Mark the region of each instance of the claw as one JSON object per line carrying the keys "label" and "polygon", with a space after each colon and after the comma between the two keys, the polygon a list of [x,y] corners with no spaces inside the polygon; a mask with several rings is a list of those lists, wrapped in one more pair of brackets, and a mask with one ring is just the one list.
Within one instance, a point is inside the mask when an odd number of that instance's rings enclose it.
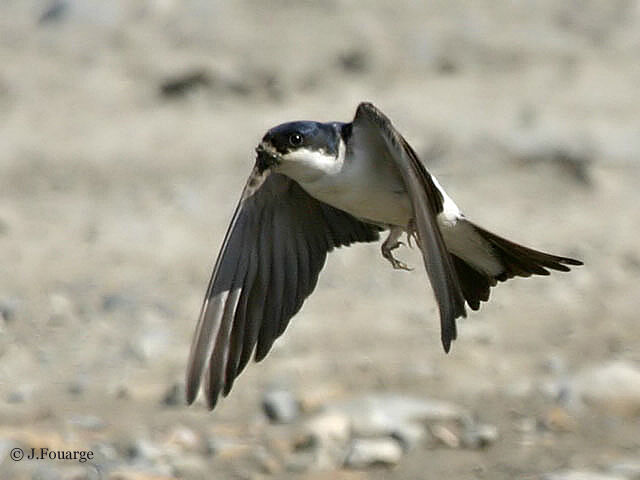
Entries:
{"label": "claw", "polygon": [[402,230],[397,230],[391,232],[389,236],[383,244],[381,249],[383,257],[387,259],[391,264],[393,268],[399,270],[411,271],[414,270],[403,262],[397,259],[393,256],[392,251],[398,248],[402,245],[406,245],[402,242],[397,240],[398,236],[401,234]]}
{"label": "claw", "polygon": [[408,266],[408,265],[401,261],[393,257],[389,258],[388,258],[394,269],[399,270],[409,271],[413,271],[414,269]]}

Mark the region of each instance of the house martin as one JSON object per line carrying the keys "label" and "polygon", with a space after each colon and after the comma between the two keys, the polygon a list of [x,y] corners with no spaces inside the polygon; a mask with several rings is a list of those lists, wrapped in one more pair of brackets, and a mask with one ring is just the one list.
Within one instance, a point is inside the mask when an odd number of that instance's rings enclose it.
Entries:
{"label": "house martin", "polygon": [[252,356],[257,361],[262,360],[315,287],[328,252],[337,247],[378,240],[382,230],[390,232],[381,247],[382,256],[396,269],[409,269],[393,255],[403,233],[418,245],[422,253],[425,268],[439,308],[442,344],[447,353],[457,334],[455,319],[466,316],[465,304],[474,311],[489,298],[491,286],[517,276],[549,275],[549,270],[569,271],[569,266],[583,265],[580,261],[537,251],[509,241],[482,228],[468,220],[434,177],[426,169],[413,149],[382,112],[370,103],[360,103],[351,123],[302,121],[284,123],[269,130],[256,149],[256,162],[234,213],[211,277],[196,328],[188,362],[186,393],[188,404],[195,400],[202,381],[208,407],[214,409],[220,395],[226,396]]}

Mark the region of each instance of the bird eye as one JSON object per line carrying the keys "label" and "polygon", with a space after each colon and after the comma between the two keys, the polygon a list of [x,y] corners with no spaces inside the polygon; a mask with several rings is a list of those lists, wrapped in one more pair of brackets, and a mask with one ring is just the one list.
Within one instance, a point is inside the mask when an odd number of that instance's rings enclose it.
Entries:
{"label": "bird eye", "polygon": [[291,134],[289,138],[289,143],[293,146],[300,146],[303,142],[303,136],[299,133],[295,133]]}

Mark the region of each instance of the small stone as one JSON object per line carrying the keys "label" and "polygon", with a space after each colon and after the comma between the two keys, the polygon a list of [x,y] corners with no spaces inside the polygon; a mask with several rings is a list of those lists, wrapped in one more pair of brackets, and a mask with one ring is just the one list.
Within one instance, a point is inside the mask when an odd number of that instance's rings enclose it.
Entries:
{"label": "small stone", "polygon": [[405,452],[407,452],[413,449],[421,443],[427,438],[428,431],[424,426],[416,423],[408,423],[403,425],[397,425],[393,432],[391,433],[391,437],[397,440],[400,444]]}
{"label": "small stone", "polygon": [[115,462],[119,460],[121,456],[116,447],[110,443],[100,442],[91,445],[91,449],[95,454],[94,458],[98,458],[105,462]]}
{"label": "small stone", "polygon": [[106,423],[100,418],[96,416],[92,415],[77,415],[70,418],[69,421],[71,424],[82,429],[92,431],[98,431],[102,430],[106,427]]}
{"label": "small stone", "polygon": [[469,416],[464,410],[453,404],[445,402],[395,394],[369,394],[346,401],[333,403],[328,408],[342,412],[347,416],[351,423],[354,435],[362,437],[385,435],[391,435],[398,427],[413,423],[424,423],[457,421],[465,419]]}
{"label": "small stone", "polygon": [[626,480],[625,477],[600,473],[591,471],[573,470],[571,471],[566,471],[547,474],[542,477],[542,480]]}
{"label": "small stone", "polygon": [[12,391],[8,393],[6,399],[7,403],[17,404],[18,403],[23,403],[33,398],[34,386],[30,384],[26,384],[24,385],[20,385],[17,389]]}
{"label": "small stone", "polygon": [[181,97],[198,88],[207,87],[213,82],[209,72],[202,68],[197,68],[165,79],[161,83],[159,89],[162,96],[166,98],[176,98]]}
{"label": "small stone", "polygon": [[244,443],[234,439],[219,437],[209,438],[208,445],[208,450],[211,452],[217,457],[228,459],[244,457],[250,454],[252,447],[248,443]]}
{"label": "small stone", "polygon": [[167,389],[162,398],[161,403],[166,406],[174,406],[183,405],[185,402],[185,393],[184,386],[180,383],[174,383]]}
{"label": "small stone", "polygon": [[146,439],[142,438],[134,441],[125,446],[125,456],[130,459],[144,463],[145,462],[154,463],[164,455],[163,449],[154,443]]}
{"label": "small stone", "polygon": [[269,452],[263,447],[258,447],[255,453],[255,457],[261,471],[266,474],[273,475],[282,471],[282,467],[279,461]]}
{"label": "small stone", "polygon": [[316,455],[314,451],[308,450],[303,450],[295,452],[287,458],[286,467],[287,471],[299,473],[305,472],[310,470],[314,466],[316,459]]}
{"label": "small stone", "polygon": [[351,431],[351,426],[347,416],[338,412],[332,411],[328,411],[316,415],[306,422],[305,429],[308,433],[314,443],[331,443],[346,444],[350,437]]}
{"label": "small stone", "polygon": [[112,312],[120,310],[125,311],[133,311],[137,304],[137,299],[133,295],[122,293],[111,293],[103,296],[102,301],[102,309],[106,312]]}
{"label": "small stone", "polygon": [[623,476],[630,480],[640,480],[640,460],[634,459],[636,460],[631,460],[626,461],[622,461],[608,466],[607,471],[613,474]]}
{"label": "small stone", "polygon": [[431,433],[435,439],[446,446],[452,448],[460,448],[461,442],[458,434],[453,431],[452,429],[447,426],[440,424],[434,425],[431,429]]}
{"label": "small stone", "polygon": [[171,339],[171,334],[166,324],[165,320],[148,311],[147,318],[144,323],[149,326],[139,335],[132,339],[132,343],[130,344],[131,352],[135,357],[143,361],[157,358],[163,355],[168,349]]}
{"label": "small stone", "polygon": [[369,68],[370,59],[364,50],[354,49],[340,55],[338,59],[340,65],[345,72],[356,74],[366,72]]}
{"label": "small stone", "polygon": [[542,419],[542,423],[547,430],[558,432],[569,432],[575,430],[576,423],[573,417],[569,414],[567,410],[561,407],[554,407],[547,411]]}
{"label": "small stone", "polygon": [[179,478],[186,478],[195,480],[200,479],[204,480],[210,478],[210,472],[208,471],[209,467],[206,461],[198,455],[188,455],[186,456],[182,456],[172,459],[173,474]]}
{"label": "small stone", "polygon": [[472,425],[467,431],[465,431],[461,441],[466,448],[477,449],[486,448],[497,441],[499,434],[496,426],[487,424]]}
{"label": "small stone", "polygon": [[640,368],[626,362],[616,361],[581,372],[572,383],[572,389],[582,402],[596,408],[624,416],[634,417],[640,414]]}
{"label": "small stone", "polygon": [[394,465],[399,462],[403,454],[403,450],[399,442],[391,438],[378,438],[374,439],[357,439],[352,442],[345,461],[345,466],[352,468],[364,468],[376,465]]}
{"label": "small stone", "polygon": [[181,452],[187,452],[205,454],[210,453],[209,447],[203,436],[188,427],[178,425],[168,433],[165,445],[170,448],[179,450]]}
{"label": "small stone", "polygon": [[69,317],[73,315],[73,305],[71,300],[66,296],[60,293],[54,293],[49,296],[50,308],[50,312],[52,316],[59,317]]}
{"label": "small stone", "polygon": [[86,387],[86,382],[80,381],[73,381],[67,385],[67,391],[70,395],[79,396],[83,394],[86,390],[87,386]]}
{"label": "small stone", "polygon": [[305,423],[302,437],[296,447],[296,452],[308,451],[313,453],[311,468],[315,470],[334,470],[343,465],[351,434],[351,425],[347,416],[339,412],[333,411],[327,411],[316,415]]}
{"label": "small stone", "polygon": [[14,298],[2,298],[0,301],[0,318],[6,322],[10,322],[15,319],[16,314],[19,309],[19,301]]}
{"label": "small stone", "polygon": [[300,406],[298,400],[290,391],[281,389],[266,391],[262,401],[262,407],[268,419],[273,423],[291,423],[297,419],[300,413]]}
{"label": "small stone", "polygon": [[69,5],[68,1],[62,0],[53,0],[47,5],[41,14],[38,20],[39,24],[44,24],[56,22],[62,20],[68,13],[69,9]]}
{"label": "small stone", "polygon": [[344,395],[344,386],[338,383],[331,383],[305,389],[299,396],[299,401],[300,407],[303,412],[310,412],[317,411],[330,401],[334,401],[341,396]]}

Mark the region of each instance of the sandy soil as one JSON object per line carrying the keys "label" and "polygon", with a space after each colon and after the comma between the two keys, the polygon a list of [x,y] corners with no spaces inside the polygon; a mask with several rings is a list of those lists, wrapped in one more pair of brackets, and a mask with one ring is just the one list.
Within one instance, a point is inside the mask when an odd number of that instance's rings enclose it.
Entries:
{"label": "sandy soil", "polygon": [[[614,361],[639,369],[640,183],[640,2],[626,0],[422,2],[171,1],[68,1],[56,15],[45,1],[8,0],[0,5],[0,418],[0,478],[91,478],[75,462],[12,462],[4,451],[15,442],[33,446],[102,446],[103,478],[120,470],[124,478],[449,478],[527,479],[563,469],[603,470],[610,464],[640,457],[640,408],[619,409],[619,400],[577,406],[557,389],[581,373]],[[444,153],[428,165],[470,218],[494,231],[537,248],[584,259],[586,266],[568,274],[514,281],[495,289],[491,302],[462,322],[451,355],[441,351],[435,305],[421,267],[410,273],[392,271],[375,244],[340,250],[330,256],[316,291],[262,365],[251,365],[216,411],[162,403],[167,391],[181,384],[191,336],[210,271],[241,188],[251,168],[253,148],[268,127],[292,119],[349,120],[361,100],[376,102],[424,156],[435,143]],[[293,472],[274,446],[282,431],[266,422],[259,406],[263,392],[272,385],[285,385],[302,398],[317,397],[319,403],[367,392],[390,392],[444,400],[469,408],[480,421],[498,426],[499,440],[484,450],[416,447],[391,468]],[[177,425],[211,438],[231,438],[242,446],[223,454],[199,454],[197,467],[163,471],[134,469],[127,461],[130,444],[162,445]],[[404,248],[398,255],[419,267],[418,253]],[[276,464],[263,465],[264,450]]]}

